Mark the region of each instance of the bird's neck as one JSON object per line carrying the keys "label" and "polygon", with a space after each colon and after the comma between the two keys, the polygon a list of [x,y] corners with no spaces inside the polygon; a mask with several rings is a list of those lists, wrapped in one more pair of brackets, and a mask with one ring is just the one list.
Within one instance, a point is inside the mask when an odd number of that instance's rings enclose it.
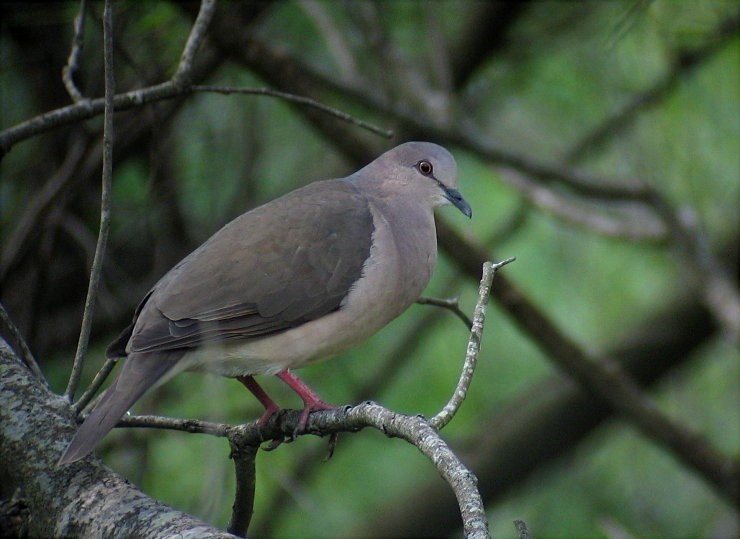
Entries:
{"label": "bird's neck", "polygon": [[[377,235],[383,233],[389,241],[379,242],[379,245],[389,245],[388,252],[381,255],[388,258],[387,264],[395,265],[394,274],[398,276],[398,294],[402,295],[409,304],[416,300],[426,287],[430,279],[436,262],[437,248],[433,209],[420,204],[407,202],[398,203],[397,199],[390,198],[370,197],[369,200]],[[388,223],[393,223],[392,228]]]}

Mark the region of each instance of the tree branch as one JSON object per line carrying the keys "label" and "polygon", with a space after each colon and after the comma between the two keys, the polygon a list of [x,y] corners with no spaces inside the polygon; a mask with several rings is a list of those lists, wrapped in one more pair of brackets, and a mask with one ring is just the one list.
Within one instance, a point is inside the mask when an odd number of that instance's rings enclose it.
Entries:
{"label": "tree branch", "polygon": [[68,384],[64,396],[71,401],[74,397],[80,378],[88,346],[104,257],[107,245],[110,220],[114,131],[113,133],[113,97],[115,93],[115,74],[113,60],[113,18],[111,0],[106,0],[104,11],[105,105],[103,143],[103,160],[101,198],[100,228],[93,262],[91,270],[80,335],[73,365]]}
{"label": "tree branch", "polygon": [[87,0],[81,0],[79,14],[75,17],[74,26],[74,34],[73,41],[67,63],[62,71],[62,78],[66,89],[73,101],[78,102],[85,99],[77,87],[74,79],[79,67],[84,41],[84,35],[85,21],[87,9]]}
{"label": "tree branch", "polygon": [[229,439],[231,450],[230,457],[234,460],[236,479],[236,493],[232,511],[232,515],[227,528],[229,532],[242,537],[246,537],[246,533],[252,518],[254,506],[256,477],[256,456],[260,445],[240,444],[233,438]]}
{"label": "tree branch", "polygon": [[243,88],[226,86],[206,85],[195,85],[188,88],[187,91],[192,92],[207,92],[220,93],[228,95],[234,93],[252,95],[260,95],[278,98],[326,113],[347,123],[361,128],[386,138],[391,138],[394,132],[371,124],[362,120],[356,118],[344,112],[309,98],[280,91],[267,88]]}
{"label": "tree branch", "polygon": [[60,469],[55,465],[76,428],[72,411],[67,400],[51,393],[22,363],[5,342],[0,339],[0,462],[3,492],[19,491],[20,498],[29,506],[28,537],[76,537],[129,536],[143,539],[180,536],[224,539],[236,537],[209,526],[200,520],[171,508],[151,498],[101,464],[96,458],[90,457],[79,463]]}
{"label": "tree branch", "polygon": [[450,311],[462,321],[469,330],[471,330],[473,326],[473,320],[459,307],[459,298],[457,297],[447,299],[422,296],[416,302],[417,304],[424,305],[428,305],[442,308]]}
{"label": "tree branch", "polygon": [[[356,432],[366,427],[373,427],[391,437],[401,438],[414,445],[429,458],[452,489],[457,498],[466,532],[466,537],[487,537],[487,524],[484,507],[477,489],[475,477],[454,454],[429,422],[420,416],[409,416],[392,411],[368,400],[360,404],[339,409],[318,411],[310,414],[304,432],[298,435],[312,434],[322,436],[343,432]],[[161,428],[192,433],[200,433],[229,438],[232,448],[236,445],[239,453],[247,448],[258,447],[264,441],[292,441],[300,418],[301,410],[283,410],[262,427],[256,421],[236,426],[190,419],[181,419],[156,416],[126,416],[118,423],[119,427]],[[249,478],[251,474],[248,454],[246,463],[238,463],[248,471],[236,472]],[[232,516],[232,522],[245,520],[244,516]],[[250,497],[248,487],[245,494],[239,497],[249,501]]]}
{"label": "tree branch", "polygon": [[105,362],[98,372],[97,372],[90,385],[73,405],[74,412],[79,415],[85,407],[92,399],[110,374],[118,361],[114,358],[106,358]]}
{"label": "tree branch", "polygon": [[[227,92],[220,86],[218,90],[194,89],[191,83],[194,55],[201,42],[208,23],[213,16],[212,11],[216,2],[212,0],[204,0],[175,74],[172,79],[166,82],[114,96],[112,105],[117,112],[184,95],[197,91],[218,91],[222,93],[251,93],[286,98],[283,92],[260,89],[245,89],[229,88]],[[105,98],[97,99],[86,99],[77,103],[45,113],[0,132],[0,159],[17,143],[52,129],[91,118],[105,112]],[[388,131],[356,119],[351,116],[316,102],[310,99],[295,95],[290,97],[292,101],[330,114],[337,118],[384,136],[390,136]]]}
{"label": "tree branch", "polygon": [[174,86],[179,87],[185,87],[191,84],[191,75],[193,68],[195,56],[203,41],[214,14],[216,5],[216,0],[202,0],[199,11],[190,33],[187,41],[180,58],[177,69],[171,80]]}
{"label": "tree branch", "polygon": [[430,425],[438,431],[448,424],[457,412],[465,398],[473,376],[479,355],[487,304],[493,279],[497,271],[502,267],[514,261],[513,257],[496,264],[489,262],[483,263],[482,277],[480,282],[478,300],[474,311],[473,322],[469,339],[463,368],[456,388],[451,398],[441,411],[429,420]]}

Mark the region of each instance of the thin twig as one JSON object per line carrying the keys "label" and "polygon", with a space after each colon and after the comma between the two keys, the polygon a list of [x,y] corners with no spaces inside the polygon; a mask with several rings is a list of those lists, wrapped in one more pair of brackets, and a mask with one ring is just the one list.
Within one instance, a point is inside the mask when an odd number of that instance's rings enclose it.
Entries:
{"label": "thin twig", "polygon": [[[252,91],[245,89],[228,89],[216,87],[212,90],[201,89],[195,90],[189,83],[195,55],[202,42],[215,10],[215,0],[203,0],[197,17],[187,41],[174,76],[166,82],[114,96],[113,103],[116,111],[121,111],[190,93],[194,91],[214,91],[224,93],[248,93],[278,97],[322,111],[342,120],[388,138],[392,136],[392,132],[357,119],[336,109],[320,104],[314,100],[278,91],[259,89]],[[105,108],[105,98],[84,99],[74,104],[47,112],[0,132],[0,159],[17,143],[54,128],[75,123],[101,114]]]}
{"label": "thin twig", "polygon": [[[76,123],[97,116],[103,112],[105,102],[103,98],[84,100],[78,103],[47,112],[0,132],[0,159],[17,143],[55,128]],[[172,80],[114,96],[114,108],[116,112],[123,111],[194,92],[191,86],[177,86]],[[316,106],[313,100],[292,94],[275,91],[269,94],[258,89],[231,89],[228,93],[245,93],[271,95],[285,98],[308,107],[312,107],[347,122],[387,138],[392,136],[393,132],[354,118],[350,115],[327,106]]]}
{"label": "thin twig", "polygon": [[391,138],[393,135],[393,131],[387,130],[356,118],[342,111],[328,106],[309,98],[267,88],[246,88],[211,85],[196,85],[189,87],[188,91],[199,92],[209,92],[222,93],[227,95],[233,93],[253,95],[261,95],[280,98],[284,100],[321,111],[355,126],[362,128],[386,138]]}
{"label": "thin twig", "polygon": [[[172,430],[190,433],[205,434],[225,438],[230,437],[230,429],[237,428],[226,424],[200,420],[196,419],[183,419],[152,415],[124,415],[116,426],[123,427],[150,428]],[[243,428],[250,428],[253,424],[256,431],[257,430],[256,421],[243,426]]]}
{"label": "thin twig", "polygon": [[112,183],[113,119],[113,97],[115,93],[115,77],[113,61],[113,18],[111,0],[106,0],[105,4],[103,21],[104,31],[104,55],[105,101],[103,144],[103,162],[101,194],[101,206],[100,227],[94,260],[92,265],[81,330],[74,362],[67,388],[64,395],[68,400],[72,401],[80,379],[89,341],[97,294],[108,237],[110,222],[111,189]]}
{"label": "thin twig", "polygon": [[66,89],[73,101],[78,102],[84,99],[84,97],[76,86],[74,79],[79,67],[81,55],[84,44],[84,37],[85,21],[87,9],[87,0],[81,0],[80,5],[80,9],[74,21],[74,33],[73,42],[67,62],[62,71],[62,78]]}
{"label": "thin twig", "polygon": [[478,300],[474,311],[473,322],[467,348],[464,364],[457,386],[451,398],[441,411],[429,420],[430,425],[439,431],[450,422],[464,401],[474,373],[479,353],[486,312],[486,307],[489,299],[492,282],[496,272],[502,267],[514,261],[516,257],[512,257],[495,264],[485,261],[480,283]]}
{"label": "thin twig", "polygon": [[193,68],[194,58],[204,39],[208,28],[215,12],[216,0],[202,0],[198,14],[194,23],[183,51],[176,71],[172,79],[175,86],[180,87],[187,87],[190,83],[190,74]]}
{"label": "thin twig", "polygon": [[422,296],[415,302],[422,305],[429,305],[443,308],[449,310],[454,313],[457,317],[461,319],[468,329],[472,329],[473,321],[462,310],[459,305],[459,298],[448,298],[450,299],[428,297]]}
{"label": "thin twig", "polygon": [[36,378],[48,387],[48,383],[41,370],[31,351],[17,326],[13,322],[3,305],[0,302],[0,321],[10,336],[14,341],[14,343],[9,343],[13,346],[26,365]]}
{"label": "thin twig", "polygon": [[81,396],[73,405],[73,409],[78,416],[90,401],[107,378],[115,366],[118,361],[114,358],[107,358],[105,362],[93,379],[90,385]]}

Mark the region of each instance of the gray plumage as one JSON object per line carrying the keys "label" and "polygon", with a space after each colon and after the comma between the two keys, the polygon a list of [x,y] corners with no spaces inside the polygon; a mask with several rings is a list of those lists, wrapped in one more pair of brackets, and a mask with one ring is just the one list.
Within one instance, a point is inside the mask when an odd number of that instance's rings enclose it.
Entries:
{"label": "gray plumage", "polygon": [[394,319],[419,297],[431,277],[437,254],[433,209],[450,202],[470,217],[471,209],[458,192],[456,163],[448,151],[433,143],[413,142],[400,145],[348,177],[312,183],[234,219],[162,277],[140,303],[132,323],[109,348],[108,355],[128,357],[117,378],[77,432],[59,463],[73,462],[86,456],[146,390],[161,378],[185,370],[198,370],[234,377],[279,373],[334,356],[362,341]]}

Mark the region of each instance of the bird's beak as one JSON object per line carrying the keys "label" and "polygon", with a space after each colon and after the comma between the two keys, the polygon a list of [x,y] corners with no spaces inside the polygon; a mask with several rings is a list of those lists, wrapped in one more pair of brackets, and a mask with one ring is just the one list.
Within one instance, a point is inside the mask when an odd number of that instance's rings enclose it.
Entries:
{"label": "bird's beak", "polygon": [[454,189],[445,188],[444,190],[446,198],[457,208],[465,215],[469,218],[473,217],[472,216],[472,209],[469,204],[462,196],[458,190]]}

